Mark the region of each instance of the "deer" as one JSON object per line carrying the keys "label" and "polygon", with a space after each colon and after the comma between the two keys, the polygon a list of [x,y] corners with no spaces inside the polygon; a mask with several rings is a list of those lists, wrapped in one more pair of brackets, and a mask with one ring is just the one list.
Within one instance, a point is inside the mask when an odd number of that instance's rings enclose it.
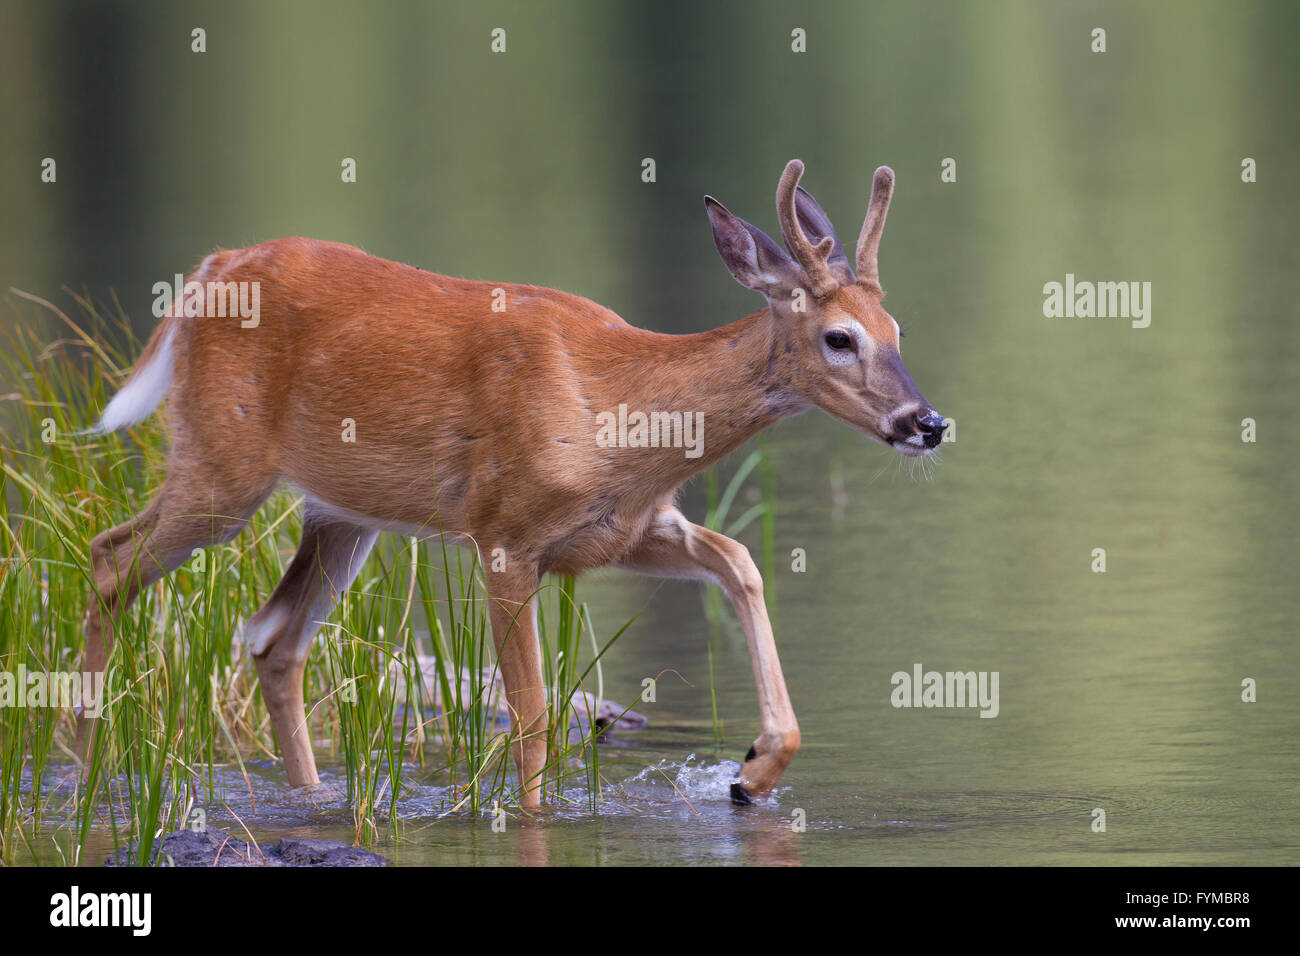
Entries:
{"label": "deer", "polygon": [[[257,323],[196,314],[178,302],[167,310],[126,381],[106,406],[95,431],[105,433],[141,422],[167,400],[168,474],[143,512],[91,540],[91,608],[85,625],[84,670],[102,674],[112,648],[114,622],[136,596],[203,548],[233,540],[275,488],[288,485],[304,500],[301,542],[269,600],[241,626],[291,788],[319,785],[304,709],[304,673],[311,645],[340,596],[350,588],[380,532],[441,536],[504,560],[483,563],[492,634],[511,719],[509,741],[521,810],[539,809],[547,750],[547,705],[535,616],[542,577],[612,566],[651,576],[710,582],[724,590],[744,633],[757,690],[760,731],[736,773],[729,798],[743,806],[771,793],[802,743],[765,604],[763,578],[744,544],[688,520],[676,504],[684,483],[775,422],[817,408],[907,457],[929,456],[940,443],[946,422],[925,400],[900,358],[900,328],[883,307],[877,253],[895,182],[890,167],[876,169],[853,269],[826,214],[800,183],[805,165],[792,159],[779,179],[775,200],[784,247],[707,195],[704,200],[717,250],[734,280],[765,297],[767,307],[718,329],[669,335],[638,328],[586,298],[542,287],[452,278],[383,259],[341,243],[292,237],[207,255],[189,276],[194,283],[257,283],[262,311]],[[646,412],[676,409],[703,415],[703,448],[692,458],[667,441],[654,446],[596,442],[597,418],[622,406]],[[97,718],[78,716],[75,750],[83,759]],[[343,420],[355,424],[351,442],[340,440]]]}

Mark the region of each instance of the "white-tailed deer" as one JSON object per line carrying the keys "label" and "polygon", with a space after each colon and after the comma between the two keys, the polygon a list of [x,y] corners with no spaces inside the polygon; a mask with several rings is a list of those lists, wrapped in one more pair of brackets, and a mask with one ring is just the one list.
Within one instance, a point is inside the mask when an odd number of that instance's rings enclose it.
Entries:
{"label": "white-tailed deer", "polygon": [[[546,704],[535,619],[535,593],[542,575],[615,565],[649,575],[710,580],[725,589],[745,633],[757,685],[761,728],[731,789],[741,804],[775,786],[801,743],[763,600],[761,577],[745,546],[688,521],[673,503],[680,485],[777,420],[816,407],[908,456],[929,455],[939,442],[945,422],[923,399],[900,359],[898,326],[882,307],[876,255],[894,183],[891,169],[877,169],[853,271],[824,211],[798,184],[804,167],[797,159],[786,166],[777,190],[777,211],[788,254],[764,233],[705,197],[717,248],[735,280],[766,297],[767,308],[711,332],[673,336],[642,330],[587,299],[544,288],[454,279],[377,258],[345,245],[292,237],[206,257],[190,280],[225,291],[245,282],[260,290],[260,316],[254,326],[178,302],[155,331],[133,373],[103,413],[101,432],[140,421],[167,397],[172,431],[170,470],[155,498],[137,517],[97,536],[91,546],[95,599],[86,628],[86,670],[104,670],[116,616],[147,585],[179,566],[193,549],[234,537],[278,483],[286,482],[306,496],[302,542],[281,582],[244,629],[291,785],[318,783],[304,712],[303,681],[308,648],[339,593],[350,586],[380,530],[414,535],[436,529],[479,547],[487,567],[505,567],[486,573],[494,641],[513,719],[512,746],[524,808],[537,807],[545,755]],[[695,454],[629,429],[610,441],[609,416],[650,417],[670,431],[682,422],[675,412],[704,424]],[[94,724],[84,717],[77,728],[83,754]]]}

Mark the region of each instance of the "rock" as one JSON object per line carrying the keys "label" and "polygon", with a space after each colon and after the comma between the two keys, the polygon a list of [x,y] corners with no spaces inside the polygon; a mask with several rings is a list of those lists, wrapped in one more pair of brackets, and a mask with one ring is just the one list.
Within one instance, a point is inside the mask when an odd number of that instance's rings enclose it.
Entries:
{"label": "rock", "polygon": [[[595,727],[603,734],[619,731],[640,730],[646,726],[647,718],[639,712],[625,709],[616,703],[579,690],[573,694],[567,710],[573,730],[585,733],[589,720],[594,720]],[[491,689],[488,695],[487,705],[501,722],[509,724],[509,712],[504,702],[504,687],[499,669],[494,667],[482,668],[478,686]],[[426,702],[438,711],[444,710],[437,661],[432,657],[420,654],[419,659],[426,696]],[[468,671],[463,670],[459,674],[461,703],[467,707],[474,699],[474,684]],[[395,663],[390,670],[398,686],[398,694],[402,693],[404,671]]]}
{"label": "rock", "polygon": [[312,839],[282,839],[277,847],[280,866],[319,866],[344,867],[387,866],[390,862],[385,858],[372,852],[353,846],[335,842]]}
{"label": "rock", "polygon": [[[313,839],[284,838],[275,845],[250,844],[231,837],[228,832],[209,826],[205,831],[182,830],[167,835],[161,844],[154,847],[152,858],[155,865],[185,867],[308,866],[350,867],[389,865],[389,861],[378,854],[342,843]],[[135,851],[135,841],[130,846],[105,859],[105,866],[127,866]]]}

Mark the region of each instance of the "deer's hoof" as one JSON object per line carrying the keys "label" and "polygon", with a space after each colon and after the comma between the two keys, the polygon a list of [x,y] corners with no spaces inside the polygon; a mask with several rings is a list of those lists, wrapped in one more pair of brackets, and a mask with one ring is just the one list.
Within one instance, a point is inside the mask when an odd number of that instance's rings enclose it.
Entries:
{"label": "deer's hoof", "polygon": [[797,730],[780,736],[760,737],[750,748],[731,788],[731,800],[738,805],[747,805],[771,791],[779,781],[798,748],[799,739]]}
{"label": "deer's hoof", "polygon": [[[753,801],[749,793],[741,783],[737,781],[732,784],[730,790],[730,796],[733,804],[739,806],[746,806],[751,805]],[[750,746],[745,758],[744,764],[747,764],[756,757],[756,751],[754,746]],[[739,778],[740,773],[736,774]]]}

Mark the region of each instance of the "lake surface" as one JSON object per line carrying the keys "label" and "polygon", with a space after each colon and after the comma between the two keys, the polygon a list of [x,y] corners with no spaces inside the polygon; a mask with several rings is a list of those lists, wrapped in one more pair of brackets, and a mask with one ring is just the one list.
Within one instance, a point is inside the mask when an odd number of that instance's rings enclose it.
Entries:
{"label": "lake surface", "polygon": [[[212,51],[172,76],[154,84],[155,67],[65,57],[74,68],[114,77],[84,94],[122,127],[57,125],[68,185],[55,201],[7,176],[3,280],[52,298],[64,282],[104,296],[113,287],[146,331],[151,287],[212,249],[290,234],[319,235],[446,273],[537,282],[595,297],[635,324],[676,333],[721,325],[761,306],[717,262],[699,197],[714,192],[737,213],[774,232],[771,194],[783,163],[797,154],[809,164],[805,180],[850,244],[861,222],[873,167],[889,162],[899,178],[880,259],[889,308],[906,333],[903,358],[928,400],[957,423],[938,467],[922,470],[817,412],[780,423],[768,436],[778,483],[772,618],[804,745],[772,800],[744,809],[727,802],[730,779],[758,729],[746,646],[728,611],[713,660],[726,746],[715,752],[702,586],[599,572],[578,584],[604,634],[641,615],[605,659],[605,696],[634,703],[644,679],[671,668],[642,710],[651,724],[602,748],[610,780],[598,813],[578,804],[496,834],[487,818],[441,817],[446,792],[412,773],[399,838],[375,847],[401,864],[1294,864],[1300,861],[1297,453],[1297,244],[1295,8],[1279,4],[1102,5],[1097,11],[994,2],[969,9],[899,3],[797,11],[760,3],[741,20],[669,3],[628,21],[579,3],[546,15],[504,4],[514,52],[488,59],[488,19],[376,9],[368,28],[241,6],[209,14]],[[278,767],[255,770],[256,811],[237,773],[223,774],[226,801],[262,839],[297,833],[351,840],[350,812],[336,796],[315,806],[288,792]],[[893,707],[893,674],[997,671],[999,709]],[[1045,316],[1045,284],[1081,281],[1150,283],[1148,319]],[[11,100],[9,153],[36,146],[40,124]],[[198,143],[170,125],[201,101],[212,124]],[[108,142],[89,184],[72,172],[92,133]],[[339,158],[367,147],[353,193],[338,183]],[[813,46],[804,57],[788,52],[792,19],[806,25]],[[683,498],[688,518],[704,519],[704,487],[694,483]],[[117,32],[146,47],[163,27],[139,23]],[[1108,52],[1090,52],[1090,29],[1108,27]],[[658,158],[658,182],[640,182],[642,157]],[[69,94],[48,74],[36,86],[54,100]],[[222,54],[222,32],[257,39]],[[141,150],[168,130],[166,157]],[[943,158],[956,158],[956,182],[941,181]],[[1258,181],[1242,182],[1243,158],[1257,162]],[[791,570],[792,550],[805,549],[806,571]],[[322,773],[341,787],[341,765]]]}

